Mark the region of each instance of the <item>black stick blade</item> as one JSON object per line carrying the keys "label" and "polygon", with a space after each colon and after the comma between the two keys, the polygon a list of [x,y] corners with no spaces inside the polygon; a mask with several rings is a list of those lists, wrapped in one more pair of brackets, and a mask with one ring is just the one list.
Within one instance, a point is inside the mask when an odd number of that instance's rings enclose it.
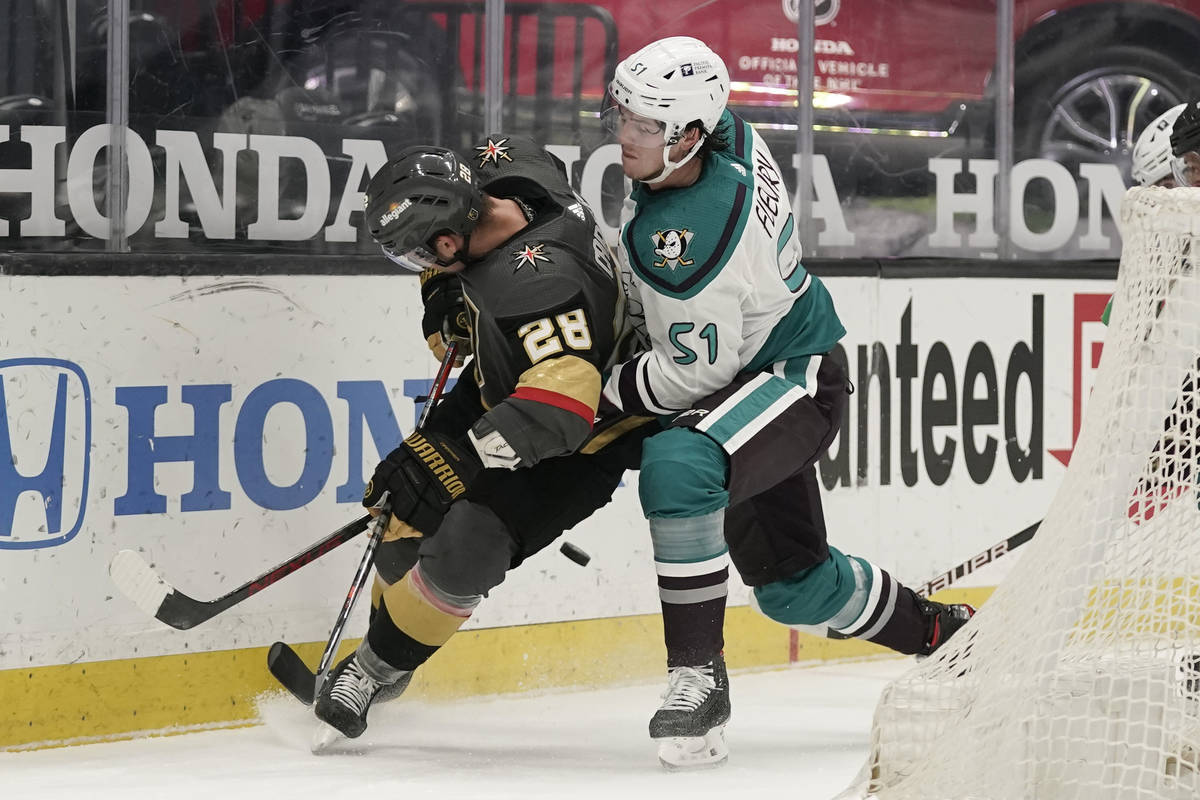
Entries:
{"label": "black stick blade", "polygon": [[315,690],[316,676],[290,646],[283,642],[277,641],[271,645],[267,658],[267,668],[280,684],[305,705],[311,706],[315,699]]}
{"label": "black stick blade", "polygon": [[120,591],[146,613],[176,629],[187,630],[229,609],[353,538],[368,528],[372,517],[368,514],[347,524],[265,573],[213,600],[198,600],[182,593],[160,577],[141,555],[129,550],[122,550],[114,556],[109,565],[109,575]]}

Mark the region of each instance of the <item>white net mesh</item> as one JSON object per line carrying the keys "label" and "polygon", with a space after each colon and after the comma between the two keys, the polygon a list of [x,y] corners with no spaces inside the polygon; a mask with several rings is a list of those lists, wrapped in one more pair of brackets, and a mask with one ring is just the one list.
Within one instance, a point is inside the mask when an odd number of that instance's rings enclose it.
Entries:
{"label": "white net mesh", "polygon": [[886,688],[876,711],[870,760],[854,792],[885,800],[1180,799],[1200,798],[1200,493],[1197,489],[1200,452],[1200,277],[1191,252],[1200,240],[1200,189],[1131,189],[1122,206],[1124,245],[1111,322],[1088,410],[1069,469],[1043,524],[1014,569],[968,627],[934,656]]}

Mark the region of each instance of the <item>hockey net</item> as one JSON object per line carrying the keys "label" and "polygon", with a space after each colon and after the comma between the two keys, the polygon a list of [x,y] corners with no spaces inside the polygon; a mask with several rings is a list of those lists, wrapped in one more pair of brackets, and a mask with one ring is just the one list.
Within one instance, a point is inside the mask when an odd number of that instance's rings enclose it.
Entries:
{"label": "hockey net", "polygon": [[1197,482],[1200,454],[1200,269],[1200,189],[1131,189],[1122,205],[1123,252],[1110,325],[1082,429],[1065,478],[1037,535],[1013,569],[969,625],[936,654],[885,688],[875,712],[870,760],[846,797],[927,800],[1120,800],[1200,798],[1200,514]]}

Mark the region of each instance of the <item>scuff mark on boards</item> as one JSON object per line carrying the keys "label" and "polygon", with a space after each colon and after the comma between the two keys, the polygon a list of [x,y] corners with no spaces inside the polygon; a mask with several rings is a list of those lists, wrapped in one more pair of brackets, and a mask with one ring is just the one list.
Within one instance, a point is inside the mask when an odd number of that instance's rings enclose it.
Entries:
{"label": "scuff mark on boards", "polygon": [[234,291],[243,291],[262,292],[279,296],[286,300],[290,304],[307,312],[308,310],[282,290],[275,286],[256,280],[230,280],[215,283],[183,291],[170,296],[166,300],[151,306],[197,299],[203,297]]}

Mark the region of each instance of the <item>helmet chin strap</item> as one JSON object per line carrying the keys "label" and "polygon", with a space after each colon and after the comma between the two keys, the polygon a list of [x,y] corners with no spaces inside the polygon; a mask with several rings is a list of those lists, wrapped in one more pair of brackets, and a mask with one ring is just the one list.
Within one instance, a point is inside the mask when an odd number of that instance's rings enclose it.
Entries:
{"label": "helmet chin strap", "polygon": [[670,154],[673,144],[666,145],[663,150],[664,167],[658,175],[649,179],[643,179],[641,182],[648,185],[653,185],[661,183],[676,170],[684,165],[694,157],[707,137],[702,134],[695,145],[677,162],[670,161]]}

